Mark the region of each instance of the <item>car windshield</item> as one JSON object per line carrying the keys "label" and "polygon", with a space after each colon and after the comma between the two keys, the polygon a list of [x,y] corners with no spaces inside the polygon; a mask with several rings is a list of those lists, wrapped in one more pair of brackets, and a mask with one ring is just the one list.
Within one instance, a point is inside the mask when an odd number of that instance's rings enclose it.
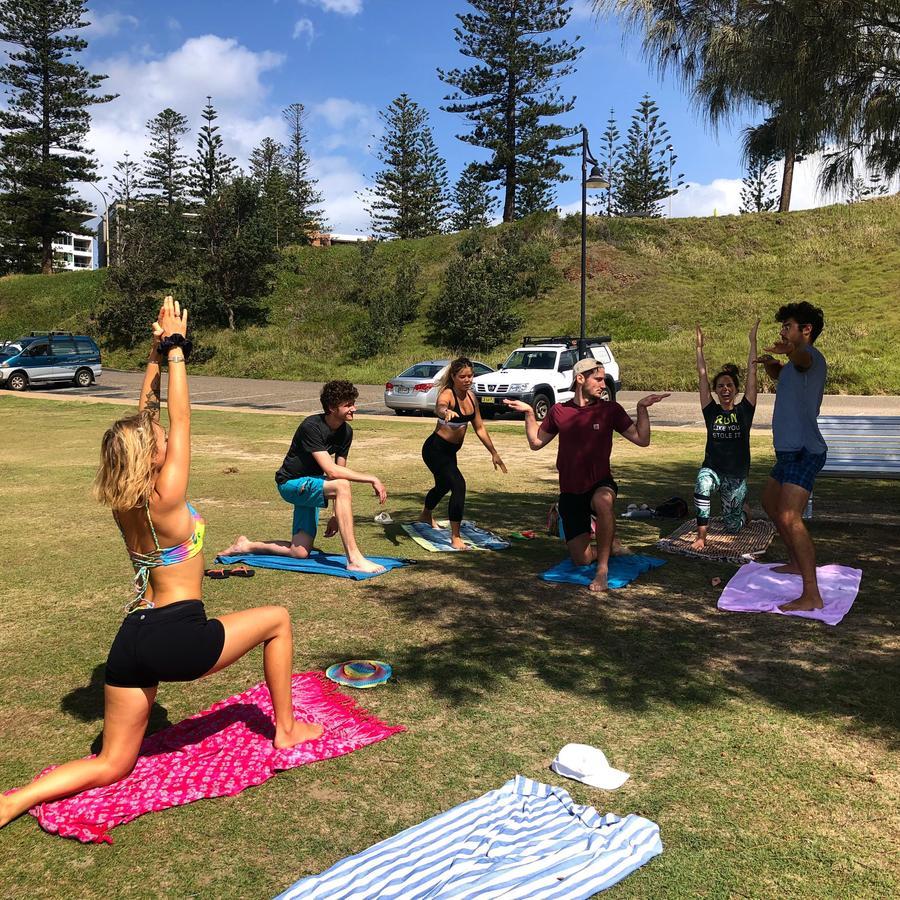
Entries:
{"label": "car windshield", "polygon": [[444,363],[435,364],[427,363],[420,363],[412,366],[396,377],[423,378],[432,378],[445,367]]}
{"label": "car windshield", "polygon": [[512,353],[504,365],[504,369],[543,369],[547,370],[555,368],[557,355],[555,351],[525,350],[517,350]]}
{"label": "car windshield", "polygon": [[20,344],[12,343],[0,346],[0,358],[7,359],[17,355],[22,352],[22,345]]}

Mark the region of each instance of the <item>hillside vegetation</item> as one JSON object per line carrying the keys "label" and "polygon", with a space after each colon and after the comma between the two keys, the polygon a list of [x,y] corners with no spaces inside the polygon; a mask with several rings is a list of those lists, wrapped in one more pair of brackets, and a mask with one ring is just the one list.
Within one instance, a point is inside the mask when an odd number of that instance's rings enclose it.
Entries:
{"label": "hillside vegetation", "polygon": [[[700,321],[707,335],[707,357],[711,367],[730,360],[745,366],[747,332],[754,316],[762,317],[761,346],[776,337],[773,313],[783,301],[805,298],[825,308],[826,328],[818,343],[830,362],[828,392],[856,394],[900,393],[900,357],[889,349],[900,339],[900,196],[860,204],[781,214],[664,220],[590,218],[588,254],[588,333],[610,333],[626,389],[694,389],[693,328]],[[340,376],[362,383],[380,383],[418,359],[450,355],[424,316],[440,289],[443,270],[455,252],[456,234],[390,243],[377,248],[387,259],[412,252],[421,266],[424,295],[418,318],[406,327],[389,353],[363,360],[351,350],[347,334],[362,312],[352,300],[352,274],[360,251],[354,246],[288,248],[279,269],[267,324],[232,332],[201,332],[195,336],[209,357],[193,369],[209,374],[311,380]],[[0,278],[0,337],[10,338],[33,329],[91,330],[92,315],[104,288],[104,272]],[[524,334],[577,334],[579,309],[579,218],[573,217],[544,227],[541,238],[552,242],[556,283],[535,300],[522,302],[525,322],[515,339],[491,352],[485,362],[496,365]],[[106,347],[105,364],[126,369],[138,365],[144,353]]]}

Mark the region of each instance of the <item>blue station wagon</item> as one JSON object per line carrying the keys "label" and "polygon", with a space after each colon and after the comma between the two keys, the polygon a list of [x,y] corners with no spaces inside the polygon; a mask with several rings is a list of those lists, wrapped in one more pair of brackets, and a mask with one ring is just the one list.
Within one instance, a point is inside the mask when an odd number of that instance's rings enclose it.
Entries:
{"label": "blue station wagon", "polygon": [[19,391],[24,390],[30,385],[38,386],[44,384],[66,382],[83,387],[90,386],[102,372],[100,350],[91,337],[65,332],[32,332],[29,336],[0,345],[0,385]]}

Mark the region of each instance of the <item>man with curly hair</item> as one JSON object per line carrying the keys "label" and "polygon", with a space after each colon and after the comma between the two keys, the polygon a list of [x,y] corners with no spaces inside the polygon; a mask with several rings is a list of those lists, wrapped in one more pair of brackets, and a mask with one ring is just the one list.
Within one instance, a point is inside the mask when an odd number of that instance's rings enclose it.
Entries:
{"label": "man with curly hair", "polygon": [[309,556],[317,533],[319,509],[327,507],[329,499],[333,501],[334,513],[326,526],[325,537],[339,534],[345,550],[348,570],[372,573],[383,571],[383,567],[366,559],[357,546],[354,530],[351,491],[351,482],[370,484],[382,505],[388,496],[384,486],[376,476],[347,468],[347,461],[353,437],[350,423],[356,410],[357,389],[348,380],[332,380],[324,385],[320,397],[324,412],[306,417],[296,431],[287,454],[275,476],[276,486],[282,498],[294,507],[291,541],[252,541],[243,535],[219,555],[226,556],[254,553],[283,555],[301,559]]}

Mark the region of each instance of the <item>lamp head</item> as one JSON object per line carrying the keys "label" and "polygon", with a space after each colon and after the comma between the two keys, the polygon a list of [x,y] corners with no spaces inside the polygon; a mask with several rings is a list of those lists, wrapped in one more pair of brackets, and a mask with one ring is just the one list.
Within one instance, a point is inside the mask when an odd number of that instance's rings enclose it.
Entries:
{"label": "lamp head", "polygon": [[605,189],[609,187],[609,183],[604,176],[601,170],[597,165],[593,165],[590,172],[585,181],[585,186],[589,189]]}

